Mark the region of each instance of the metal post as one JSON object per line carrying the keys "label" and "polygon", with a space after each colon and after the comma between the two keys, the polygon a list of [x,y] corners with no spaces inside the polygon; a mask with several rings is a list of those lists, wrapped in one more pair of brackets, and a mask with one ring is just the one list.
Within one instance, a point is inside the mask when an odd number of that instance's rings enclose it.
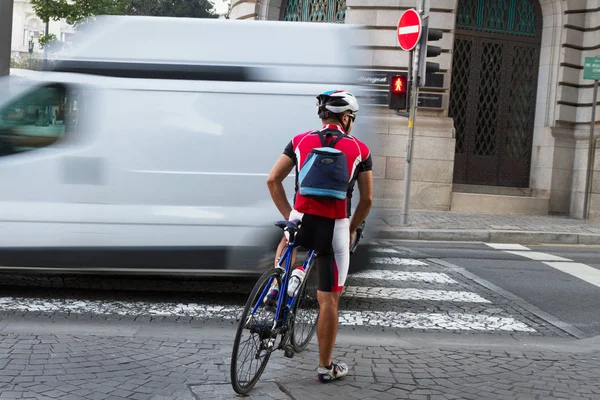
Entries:
{"label": "metal post", "polygon": [[596,142],[594,139],[595,117],[596,111],[598,88],[599,81],[595,79],[593,94],[592,106],[591,121],[590,134],[589,138],[588,161],[586,175],[586,181],[584,197],[583,214],[583,219],[589,219],[589,213],[591,194],[593,179],[593,173]]}
{"label": "metal post", "polygon": [[[419,54],[420,44],[417,44],[410,57],[412,62],[411,71],[409,75],[412,81],[410,84],[411,86],[411,92],[409,118],[408,127],[409,125],[409,131],[407,141],[407,143],[405,177],[405,182],[402,213],[401,220],[402,225],[408,225],[408,213],[410,198],[410,190],[412,166],[412,158],[414,134],[414,124],[417,107],[418,97],[418,86],[417,82],[418,76],[417,72],[419,59]],[[419,8],[419,12],[422,17],[425,4],[425,0],[417,0],[417,8]]]}
{"label": "metal post", "polygon": [[[44,70],[47,70],[48,57],[47,42],[46,45],[44,47]],[[46,22],[45,31],[46,39],[49,33],[49,17],[47,21]]]}
{"label": "metal post", "polygon": [[11,48],[12,34],[13,4],[13,0],[0,0],[0,76],[8,75],[10,71]]}

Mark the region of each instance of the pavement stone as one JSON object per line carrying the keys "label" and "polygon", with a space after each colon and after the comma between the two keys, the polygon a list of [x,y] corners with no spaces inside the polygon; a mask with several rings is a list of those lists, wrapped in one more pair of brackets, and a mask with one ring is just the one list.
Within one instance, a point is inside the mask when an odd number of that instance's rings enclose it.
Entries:
{"label": "pavement stone", "polygon": [[[487,349],[484,341],[480,346],[464,348],[435,345],[418,347],[405,345],[378,345],[376,341],[352,343],[342,342],[335,346],[334,358],[347,361],[351,372],[343,379],[324,386],[316,380],[317,347],[314,340],[306,350],[291,359],[284,358],[282,352],[276,352],[249,398],[270,400],[339,398],[348,399],[491,399],[545,398],[597,399],[600,394],[600,347],[582,348],[581,352],[563,351],[555,345],[552,350]],[[0,370],[0,398],[71,399],[229,399],[236,398],[229,381],[231,340],[184,340],[176,338],[157,340],[147,337],[80,335],[36,335],[1,334],[0,344],[9,350],[4,356],[8,361]],[[55,348],[35,346],[49,339],[62,354],[61,369],[43,368],[44,376],[35,376],[33,383],[25,370],[9,370],[15,356],[26,355],[30,361],[45,355],[52,359]],[[96,369],[80,366],[95,359],[100,367]],[[101,365],[102,360],[115,367],[108,370]],[[64,374],[65,369],[73,369],[72,373]]]}
{"label": "pavement stone", "polygon": [[409,211],[408,222],[406,226],[401,224],[402,209],[378,209],[376,213],[376,236],[381,239],[426,240],[445,240],[496,242],[500,243],[577,244],[596,245],[600,244],[600,221],[592,221],[563,216],[541,216],[473,213],[442,211],[416,210]]}

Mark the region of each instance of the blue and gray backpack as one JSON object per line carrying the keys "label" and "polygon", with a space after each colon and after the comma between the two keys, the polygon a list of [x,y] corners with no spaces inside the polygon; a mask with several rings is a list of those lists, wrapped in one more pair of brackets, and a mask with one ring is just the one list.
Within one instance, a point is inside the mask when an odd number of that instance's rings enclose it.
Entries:
{"label": "blue and gray backpack", "polygon": [[[318,133],[323,147],[313,148],[300,169],[298,179],[300,195],[310,198],[322,200],[342,200],[346,199],[349,186],[349,177],[347,161],[345,153],[333,147],[344,138],[343,134],[338,132],[334,133],[327,133],[320,131]],[[332,135],[333,139],[331,143],[327,144],[327,135]]]}

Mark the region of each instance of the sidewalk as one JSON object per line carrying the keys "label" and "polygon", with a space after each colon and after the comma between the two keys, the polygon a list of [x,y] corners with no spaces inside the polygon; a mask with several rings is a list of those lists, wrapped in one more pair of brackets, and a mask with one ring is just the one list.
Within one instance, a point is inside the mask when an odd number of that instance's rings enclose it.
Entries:
{"label": "sidewalk", "polygon": [[[261,379],[247,398],[272,400],[373,399],[445,400],[456,399],[506,400],[519,399],[597,399],[600,395],[600,336],[584,339],[549,338],[465,333],[461,335],[398,331],[356,330],[341,329],[338,333],[333,358],[345,361],[351,368],[345,379],[325,385],[318,382],[315,374],[318,352],[315,337],[305,351],[287,360],[280,351],[273,354]],[[233,392],[230,382],[230,359],[235,327],[231,325],[148,323],[47,321],[32,316],[26,319],[15,319],[0,336],[0,398],[80,400],[84,399],[177,400],[243,399]]]}
{"label": "sidewalk", "polygon": [[409,210],[408,226],[401,225],[402,209],[377,209],[376,213],[379,223],[377,237],[381,239],[468,241],[494,242],[499,243],[554,244],[571,244],[600,245],[600,221],[589,221],[561,216],[542,216],[466,213],[461,212]]}

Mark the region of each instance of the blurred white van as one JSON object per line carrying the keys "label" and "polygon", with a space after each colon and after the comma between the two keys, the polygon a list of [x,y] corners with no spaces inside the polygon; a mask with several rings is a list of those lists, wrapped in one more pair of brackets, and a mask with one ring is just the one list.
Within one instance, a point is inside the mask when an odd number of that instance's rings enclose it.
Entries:
{"label": "blurred white van", "polygon": [[[362,64],[361,53],[353,45],[360,42],[361,29],[347,25],[114,16],[98,18],[78,34],[73,47],[58,56],[59,61],[52,71],[13,70],[0,84],[0,268],[58,271],[189,274],[255,274],[266,266],[258,260],[280,240],[281,232],[272,223],[282,218],[273,204],[266,185],[267,174],[293,135],[321,126],[316,113],[316,94],[334,88],[346,88],[360,96],[355,67]],[[364,124],[359,115],[353,134],[370,144]],[[285,186],[291,202],[294,190],[294,176],[289,176]]]}

